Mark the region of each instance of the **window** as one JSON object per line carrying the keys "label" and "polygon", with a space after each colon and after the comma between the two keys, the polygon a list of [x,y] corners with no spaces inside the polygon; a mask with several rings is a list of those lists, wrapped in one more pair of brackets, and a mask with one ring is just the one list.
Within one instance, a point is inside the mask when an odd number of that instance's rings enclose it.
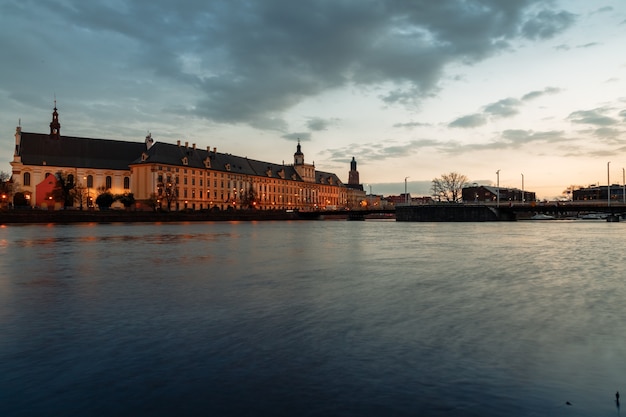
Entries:
{"label": "window", "polygon": [[111,176],[107,176],[105,180],[105,188],[108,189],[112,188],[112,180]]}
{"label": "window", "polygon": [[124,177],[124,189],[130,189],[130,178],[128,177]]}
{"label": "window", "polygon": [[74,175],[72,174],[68,174],[67,177],[67,184],[69,185],[73,185],[74,183]]}
{"label": "window", "polygon": [[24,186],[30,186],[31,180],[31,178],[30,173],[26,172],[23,176],[23,182]]}
{"label": "window", "polygon": [[93,177],[92,175],[88,175],[87,178],[87,187],[89,188],[93,188]]}

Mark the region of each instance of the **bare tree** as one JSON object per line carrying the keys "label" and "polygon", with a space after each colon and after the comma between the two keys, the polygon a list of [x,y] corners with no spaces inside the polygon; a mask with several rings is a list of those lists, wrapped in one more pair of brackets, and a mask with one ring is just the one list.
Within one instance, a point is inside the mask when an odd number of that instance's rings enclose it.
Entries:
{"label": "bare tree", "polygon": [[440,201],[453,202],[462,202],[462,190],[469,182],[467,176],[454,172],[442,175],[441,176],[432,180],[432,188],[433,196]]}
{"label": "bare tree", "polygon": [[55,174],[57,182],[54,188],[51,193],[52,199],[57,202],[63,202],[64,208],[71,207],[76,199],[76,184],[73,175],[60,171]]}

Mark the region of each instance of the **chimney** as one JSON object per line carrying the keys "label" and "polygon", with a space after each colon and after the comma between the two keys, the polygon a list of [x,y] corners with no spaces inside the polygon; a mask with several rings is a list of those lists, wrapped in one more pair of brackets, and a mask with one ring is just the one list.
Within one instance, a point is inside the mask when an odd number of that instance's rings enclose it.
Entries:
{"label": "chimney", "polygon": [[196,144],[194,142],[192,145],[193,150],[197,149],[196,148]]}
{"label": "chimney", "polygon": [[179,140],[177,140],[177,146],[181,147],[179,146],[181,146],[181,141]]}
{"label": "chimney", "polygon": [[213,149],[213,150],[214,155],[217,151],[217,149],[215,146]]}
{"label": "chimney", "polygon": [[186,140],[185,145],[185,147],[188,148],[188,143]]}

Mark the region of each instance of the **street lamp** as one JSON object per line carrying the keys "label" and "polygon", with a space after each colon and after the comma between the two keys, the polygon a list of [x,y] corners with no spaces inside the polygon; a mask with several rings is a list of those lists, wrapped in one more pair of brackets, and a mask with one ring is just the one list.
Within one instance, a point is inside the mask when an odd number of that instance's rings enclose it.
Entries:
{"label": "street lamp", "polygon": [[522,182],[522,197],[521,199],[523,204],[525,202],[524,187],[524,175],[522,172],[521,176]]}
{"label": "street lamp", "polygon": [[611,166],[611,161],[610,161],[606,163],[606,196],[607,206],[611,206],[611,178],[609,168],[610,164]]}
{"label": "street lamp", "polygon": [[407,179],[410,177],[406,176],[404,180],[405,184],[405,204],[408,205],[408,201],[409,201],[408,197],[407,188]]}
{"label": "street lamp", "polygon": [[623,202],[626,203],[626,169],[624,168],[622,168],[623,174]]}
{"label": "street lamp", "polygon": [[500,203],[500,198],[499,181],[499,176],[500,170],[498,170],[496,171],[497,177],[497,190],[496,188],[497,194],[497,207],[499,207]]}

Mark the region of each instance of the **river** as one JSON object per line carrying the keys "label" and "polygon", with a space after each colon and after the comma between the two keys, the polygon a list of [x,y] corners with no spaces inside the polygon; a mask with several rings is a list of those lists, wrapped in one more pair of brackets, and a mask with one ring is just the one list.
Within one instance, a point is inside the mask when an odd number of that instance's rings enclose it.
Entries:
{"label": "river", "polygon": [[139,224],[15,225],[0,227],[0,416],[38,416],[609,416],[620,415],[614,392],[626,389],[626,273],[626,223],[571,221],[460,223],[398,223],[391,221],[289,221]]}

